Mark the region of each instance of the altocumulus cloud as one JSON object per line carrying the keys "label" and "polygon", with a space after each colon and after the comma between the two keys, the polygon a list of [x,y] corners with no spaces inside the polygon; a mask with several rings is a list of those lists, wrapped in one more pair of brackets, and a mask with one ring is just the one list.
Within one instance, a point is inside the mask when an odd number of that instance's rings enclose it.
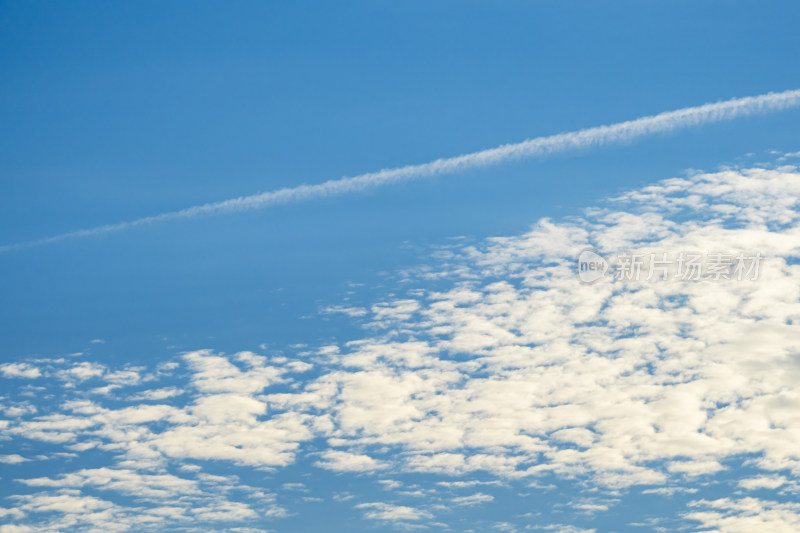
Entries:
{"label": "altocumulus cloud", "polygon": [[[789,497],[800,489],[800,327],[800,170],[786,167],[730,169],[666,180],[607,201],[568,221],[538,221],[529,232],[450,250],[444,261],[404,280],[408,293],[366,305],[351,317],[367,323],[365,337],[289,356],[195,351],[160,369],[108,369],[94,361],[26,360],[2,367],[12,394],[2,400],[8,408],[34,402],[0,423],[6,446],[14,455],[2,476],[18,489],[0,513],[8,526],[53,530],[155,530],[173,527],[260,527],[291,512],[291,491],[253,486],[232,475],[213,474],[213,460],[247,471],[275,472],[291,468],[372,479],[381,487],[367,497],[309,488],[313,496],[340,502],[368,521],[406,527],[448,528],[458,520],[450,508],[490,507],[500,500],[494,491],[514,486],[536,495],[561,482],[587,493],[559,503],[573,512],[574,525],[521,515],[535,505],[516,492],[504,492],[503,505],[520,498],[518,523],[483,524],[506,532],[527,524],[539,530],[582,530],[631,495],[678,498],[674,516],[639,516],[648,526],[723,531],[797,531],[800,509]],[[758,280],[578,281],[575,262],[579,251],[590,247],[599,253],[697,251],[759,252],[763,257]],[[73,458],[91,457],[92,465],[53,476],[24,476],[25,464],[59,460],[53,453],[27,456],[21,451],[39,443]],[[54,399],[33,401],[31,392],[47,385]]]}

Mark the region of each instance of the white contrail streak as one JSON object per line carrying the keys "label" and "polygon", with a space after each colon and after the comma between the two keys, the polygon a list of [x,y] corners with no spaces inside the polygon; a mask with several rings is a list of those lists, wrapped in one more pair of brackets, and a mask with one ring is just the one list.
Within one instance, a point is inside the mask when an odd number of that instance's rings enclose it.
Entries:
{"label": "white contrail streak", "polygon": [[438,159],[427,163],[381,170],[356,176],[330,180],[316,185],[303,185],[196,206],[125,222],[69,232],[55,236],[0,247],[0,253],[18,249],[48,244],[67,239],[108,233],[165,221],[259,209],[275,205],[352,192],[396,182],[447,174],[516,159],[538,157],[571,150],[622,142],[657,133],[790,108],[800,105],[800,89],[739,98],[666,112],[629,121],[537,138],[453,157]]}

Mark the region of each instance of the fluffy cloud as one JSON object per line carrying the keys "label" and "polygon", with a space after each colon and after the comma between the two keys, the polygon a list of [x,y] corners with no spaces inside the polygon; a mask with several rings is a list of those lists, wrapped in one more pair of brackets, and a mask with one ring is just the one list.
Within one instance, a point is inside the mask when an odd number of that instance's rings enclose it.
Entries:
{"label": "fluffy cloud", "polygon": [[356,508],[365,510],[365,517],[369,519],[395,522],[400,521],[414,521],[426,518],[431,518],[431,514],[425,511],[411,507],[394,505],[386,503],[374,502],[369,503],[356,504]]}
{"label": "fluffy cloud", "polygon": [[7,378],[22,378],[33,379],[41,376],[41,372],[39,368],[27,363],[8,363],[0,365],[0,373]]}
{"label": "fluffy cloud", "polygon": [[387,468],[387,464],[374,459],[368,455],[344,452],[335,450],[327,450],[321,454],[321,460],[314,464],[318,466],[331,470],[343,472],[359,472],[372,471]]}
{"label": "fluffy cloud", "polygon": [[[243,352],[228,356],[207,350],[183,354],[184,377],[147,389],[144,369],[110,370],[92,361],[49,365],[66,383],[59,401],[24,413],[0,427],[7,439],[49,443],[77,453],[98,453],[111,458],[109,466],[79,469],[57,477],[18,478],[17,484],[45,492],[17,496],[15,524],[46,510],[61,512],[62,524],[103,524],[108,530],[130,528],[139,514],[162,528],[164,520],[225,520],[246,522],[283,514],[274,502],[261,507],[233,497],[212,505],[206,496],[219,488],[201,470],[211,460],[273,472],[307,458],[318,467],[339,473],[440,476],[431,484],[385,486],[399,496],[428,498],[426,505],[374,502],[354,504],[366,518],[396,523],[432,523],[450,506],[491,505],[496,498],[489,491],[518,481],[535,490],[540,482],[569,481],[606,494],[689,495],[696,500],[676,519],[700,528],[728,531],[797,529],[798,510],[779,491],[795,488],[800,474],[800,393],[796,385],[800,376],[800,173],[794,168],[729,170],[669,180],[631,192],[565,222],[540,221],[527,234],[490,239],[480,245],[450,251],[439,267],[428,266],[404,294],[356,307],[325,308],[363,319],[370,333],[363,338],[307,350],[314,362]],[[757,280],[600,280],[593,284],[581,283],[576,274],[577,253],[588,247],[611,259],[620,253],[759,253],[763,258]],[[773,499],[703,498],[694,494],[699,483],[745,467],[751,472],[732,490],[772,491]],[[101,377],[111,386],[140,388],[120,399],[89,400],[71,385]],[[6,378],[43,376],[28,362],[3,365]],[[600,513],[618,501],[581,499],[571,505],[587,514]],[[135,497],[137,508],[96,497],[89,489]],[[152,500],[178,497],[194,505],[153,507]],[[156,369],[153,379],[170,377],[181,369],[174,364]],[[450,491],[481,484],[481,493],[454,496]],[[229,478],[223,486],[240,486]],[[465,478],[439,481],[444,476]]]}
{"label": "fluffy cloud", "polygon": [[697,509],[685,515],[688,519],[700,522],[703,529],[717,531],[724,533],[747,533],[755,531],[772,531],[778,533],[791,533],[800,530],[800,504],[794,503],[781,503],[750,498],[736,499],[723,498],[712,501],[700,500],[690,505]]}

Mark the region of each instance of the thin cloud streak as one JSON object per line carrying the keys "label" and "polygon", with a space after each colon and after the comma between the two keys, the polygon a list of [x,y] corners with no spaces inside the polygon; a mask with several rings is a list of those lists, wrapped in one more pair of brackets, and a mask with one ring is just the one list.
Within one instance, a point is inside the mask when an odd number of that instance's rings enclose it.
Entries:
{"label": "thin cloud streak", "polygon": [[271,206],[354,192],[398,182],[453,173],[519,159],[539,157],[580,149],[624,142],[650,135],[747,116],[782,110],[800,105],[800,89],[739,98],[666,112],[619,123],[537,138],[453,157],[439,159],[426,163],[381,170],[356,176],[329,180],[320,184],[284,188],[273,191],[195,206],[180,210],[109,225],[74,231],[51,237],[9,245],[0,246],[0,253],[49,244],[68,239],[104,234],[172,220],[192,218],[203,215],[218,215],[266,208]]}

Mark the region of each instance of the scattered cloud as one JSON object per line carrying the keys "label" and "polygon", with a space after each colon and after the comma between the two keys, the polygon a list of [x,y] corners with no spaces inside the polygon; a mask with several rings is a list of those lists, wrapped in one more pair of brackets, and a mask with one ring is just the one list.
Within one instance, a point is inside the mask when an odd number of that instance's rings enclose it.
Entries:
{"label": "scattered cloud", "polygon": [[21,378],[34,379],[40,377],[42,374],[39,368],[27,363],[7,363],[0,365],[0,373],[7,378]]}
{"label": "scattered cloud", "polygon": [[401,521],[413,521],[430,518],[432,517],[431,513],[416,508],[405,506],[394,505],[386,503],[372,502],[374,503],[362,503],[355,506],[358,509],[364,510],[365,517],[369,519],[394,522]]}
{"label": "scattered cloud", "polygon": [[320,454],[321,460],[314,464],[320,467],[331,470],[343,472],[368,472],[388,468],[388,464],[374,459],[368,455],[331,450],[327,450]]}
{"label": "scattered cloud", "polygon": [[733,499],[723,498],[711,501],[702,500],[690,503],[690,506],[698,510],[687,513],[686,518],[695,521],[700,522],[703,529],[717,531],[724,533],[747,533],[755,531],[771,531],[788,533],[800,530],[800,503],[781,503],[753,498]]}
{"label": "scattered cloud", "polygon": [[8,455],[0,455],[0,463],[11,464],[17,464],[29,461],[30,460],[20,455],[16,454],[10,454]]}
{"label": "scattered cloud", "polygon": [[472,506],[479,505],[484,503],[493,501],[495,497],[489,494],[481,493],[476,493],[466,496],[456,497],[451,500],[451,503],[456,506]]}
{"label": "scattered cloud", "polygon": [[[500,492],[518,483],[537,494],[557,499],[561,483],[575,484],[583,494],[560,503],[588,521],[631,491],[648,498],[691,500],[678,518],[686,524],[717,531],[797,530],[800,511],[781,491],[795,490],[800,469],[796,435],[800,429],[800,284],[800,171],[789,167],[729,169],[668,180],[624,194],[567,221],[541,220],[525,233],[449,250],[447,259],[403,280],[410,290],[361,305],[364,337],[303,348],[298,356],[193,351],[153,369],[135,367],[111,368],[83,356],[4,364],[0,369],[10,388],[1,406],[9,418],[0,422],[13,493],[4,519],[6,529],[43,523],[42,530],[93,528],[114,531],[168,528],[175,524],[236,523],[243,526],[289,514],[274,494],[259,492],[234,476],[208,473],[213,464],[270,474],[315,464],[321,475],[348,476],[375,484],[388,502],[361,502],[354,508],[366,518],[410,527],[429,526],[454,506],[497,506]],[[759,252],[764,257],[758,280],[601,280],[593,284],[580,283],[575,269],[578,252],[589,247],[607,257],[622,250],[650,253],[682,250]],[[52,475],[28,477],[17,466],[36,446],[92,458],[92,468],[76,462]],[[310,480],[302,493],[283,482],[274,485],[313,506],[319,497],[337,502],[355,500],[351,490],[325,495]],[[723,480],[746,465],[748,476],[732,481],[729,498],[706,497],[706,480]],[[560,531],[592,531],[576,518],[574,526],[545,526]],[[90,395],[86,386],[97,383],[106,395]]]}

